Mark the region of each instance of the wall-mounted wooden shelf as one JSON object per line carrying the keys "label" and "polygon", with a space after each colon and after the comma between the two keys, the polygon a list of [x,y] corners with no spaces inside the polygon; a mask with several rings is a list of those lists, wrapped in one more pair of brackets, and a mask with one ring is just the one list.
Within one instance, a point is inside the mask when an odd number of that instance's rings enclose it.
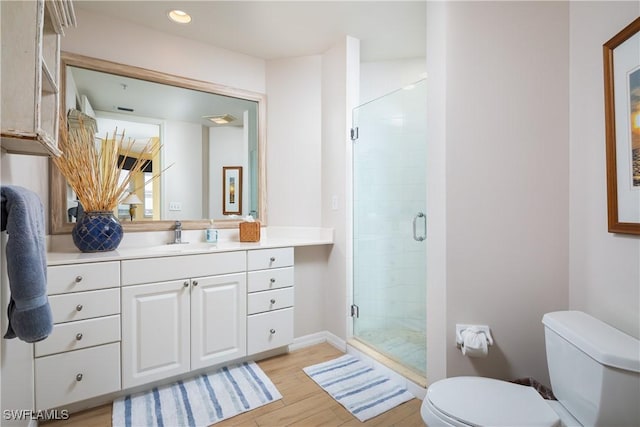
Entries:
{"label": "wall-mounted wooden shelf", "polygon": [[71,0],[31,0],[27,1],[4,1],[0,3],[2,20],[1,89],[1,149],[10,153],[41,155],[60,155],[57,145],[59,120],[60,84],[60,37],[66,27],[75,25],[75,16]]}

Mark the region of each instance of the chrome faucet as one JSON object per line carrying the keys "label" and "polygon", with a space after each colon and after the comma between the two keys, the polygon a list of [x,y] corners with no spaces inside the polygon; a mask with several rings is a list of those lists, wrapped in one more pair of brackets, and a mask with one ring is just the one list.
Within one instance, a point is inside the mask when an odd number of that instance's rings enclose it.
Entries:
{"label": "chrome faucet", "polygon": [[179,244],[183,243],[182,240],[182,225],[180,221],[175,221],[174,235],[174,239],[173,244]]}

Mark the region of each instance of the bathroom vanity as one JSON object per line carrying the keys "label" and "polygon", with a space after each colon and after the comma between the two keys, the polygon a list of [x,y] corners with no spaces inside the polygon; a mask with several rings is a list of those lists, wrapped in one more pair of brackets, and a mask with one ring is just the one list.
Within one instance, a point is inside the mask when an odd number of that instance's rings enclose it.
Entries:
{"label": "bathroom vanity", "polygon": [[127,389],[163,382],[236,360],[250,358],[281,347],[283,352],[294,339],[294,247],[331,244],[333,239],[330,231],[316,237],[265,239],[258,243],[220,242],[216,245],[161,245],[144,248],[124,249],[106,253],[50,252],[48,256],[49,297],[55,324],[51,336],[34,345],[35,385],[35,405],[38,410],[54,408],[104,395],[125,394]]}

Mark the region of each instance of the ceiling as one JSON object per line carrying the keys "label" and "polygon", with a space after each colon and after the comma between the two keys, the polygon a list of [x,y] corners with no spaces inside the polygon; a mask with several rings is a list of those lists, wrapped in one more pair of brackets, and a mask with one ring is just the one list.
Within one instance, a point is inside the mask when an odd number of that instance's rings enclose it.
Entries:
{"label": "ceiling", "polygon": [[[424,57],[426,50],[426,1],[184,1],[176,0],[114,1],[76,0],[73,7],[125,20],[166,33],[203,42],[233,51],[268,60],[282,58],[321,54],[347,35],[360,39],[361,60],[372,61]],[[184,10],[192,16],[191,24],[175,24],[167,18],[168,11],[175,8]]]}

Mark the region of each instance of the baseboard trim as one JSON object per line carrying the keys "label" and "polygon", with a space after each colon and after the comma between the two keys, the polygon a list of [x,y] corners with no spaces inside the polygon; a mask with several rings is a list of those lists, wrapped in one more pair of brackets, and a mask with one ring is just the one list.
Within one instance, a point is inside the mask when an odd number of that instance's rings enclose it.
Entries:
{"label": "baseboard trim", "polygon": [[326,342],[341,351],[346,352],[347,348],[347,344],[346,341],[327,331],[323,331],[306,335],[300,337],[294,338],[293,343],[289,345],[289,351],[293,351],[319,344]]}
{"label": "baseboard trim", "polygon": [[293,343],[289,345],[289,351],[293,351],[308,347],[326,342],[327,342],[326,331],[310,334],[296,338],[294,338]]}
{"label": "baseboard trim", "polygon": [[339,337],[327,331],[326,330],[327,338],[327,342],[336,348],[344,352],[348,351],[347,350],[347,342]]}

